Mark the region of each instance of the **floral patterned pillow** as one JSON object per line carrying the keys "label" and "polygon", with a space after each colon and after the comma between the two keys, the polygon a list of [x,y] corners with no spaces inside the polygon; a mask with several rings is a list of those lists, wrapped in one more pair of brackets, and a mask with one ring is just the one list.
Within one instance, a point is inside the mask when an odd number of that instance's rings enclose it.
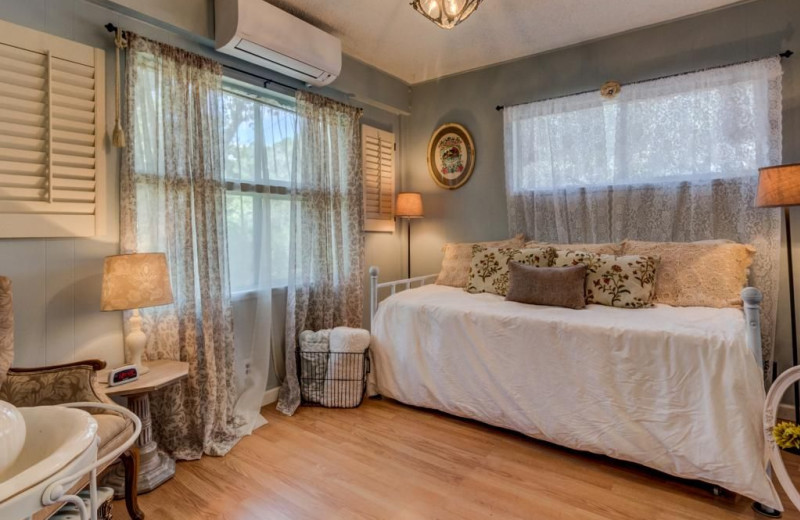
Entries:
{"label": "floral patterned pillow", "polygon": [[616,307],[631,308],[637,308],[650,307],[654,298],[656,282],[656,272],[660,261],[660,257],[631,255],[630,256],[592,255],[596,257],[587,264],[586,294],[588,303],[592,303]]}
{"label": "floral patterned pillow", "polygon": [[509,262],[514,261],[526,265],[538,267],[551,267],[556,251],[551,247],[542,247],[522,249],[514,248],[491,248],[475,244],[473,248],[473,253],[466,290],[471,293],[491,293],[506,296],[509,285]]}

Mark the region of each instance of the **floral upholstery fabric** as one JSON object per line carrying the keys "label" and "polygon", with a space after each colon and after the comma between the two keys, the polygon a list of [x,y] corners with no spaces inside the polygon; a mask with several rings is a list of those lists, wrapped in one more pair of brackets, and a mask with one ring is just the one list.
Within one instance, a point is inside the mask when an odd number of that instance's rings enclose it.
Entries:
{"label": "floral upholstery fabric", "polygon": [[640,308],[652,306],[653,299],[656,288],[656,274],[659,262],[658,257],[636,256],[593,255],[596,257],[587,262],[586,293],[587,303],[591,303],[624,308]]}
{"label": "floral upholstery fabric", "polygon": [[110,402],[94,389],[95,376],[91,367],[87,366],[76,366],[60,368],[44,368],[40,370],[13,372],[9,373],[6,381],[0,388],[0,400],[8,401],[18,407],[49,406],[78,402]]}
{"label": "floral upholstery fabric", "polygon": [[2,386],[13,360],[14,350],[14,325],[11,282],[8,278],[0,276],[0,386]]}
{"label": "floral upholstery fabric", "polygon": [[504,296],[508,293],[509,281],[509,262],[513,261],[525,265],[536,267],[547,267],[551,266],[556,253],[555,249],[551,247],[545,247],[524,249],[508,248],[491,248],[476,244],[473,248],[473,253],[466,290],[471,293],[482,293],[486,292]]}
{"label": "floral upholstery fabric", "polygon": [[477,245],[485,247],[510,248],[522,248],[523,244],[523,236],[520,234],[512,238],[506,240],[498,241],[471,243],[448,243],[443,246],[442,251],[444,254],[440,272],[435,282],[436,284],[462,288],[466,287],[469,281],[470,269],[473,253],[473,246]]}

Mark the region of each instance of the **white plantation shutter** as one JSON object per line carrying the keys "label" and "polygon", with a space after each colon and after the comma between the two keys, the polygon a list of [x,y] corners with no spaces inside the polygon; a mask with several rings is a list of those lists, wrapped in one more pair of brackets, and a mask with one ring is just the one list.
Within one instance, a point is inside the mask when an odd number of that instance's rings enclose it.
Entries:
{"label": "white plantation shutter", "polygon": [[366,125],[362,125],[362,148],[364,187],[365,215],[365,231],[393,232],[395,228],[394,215],[395,169],[395,138],[394,134]]}
{"label": "white plantation shutter", "polygon": [[104,51],[5,22],[0,21],[0,110],[0,237],[59,237],[100,235],[104,233],[105,205],[104,98]]}

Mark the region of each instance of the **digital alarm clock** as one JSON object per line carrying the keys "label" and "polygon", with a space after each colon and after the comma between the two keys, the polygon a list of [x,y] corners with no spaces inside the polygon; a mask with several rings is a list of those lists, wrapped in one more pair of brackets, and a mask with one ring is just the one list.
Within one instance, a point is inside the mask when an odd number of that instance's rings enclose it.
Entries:
{"label": "digital alarm clock", "polygon": [[108,386],[116,386],[135,381],[139,379],[139,374],[135,365],[127,365],[111,370],[108,377]]}

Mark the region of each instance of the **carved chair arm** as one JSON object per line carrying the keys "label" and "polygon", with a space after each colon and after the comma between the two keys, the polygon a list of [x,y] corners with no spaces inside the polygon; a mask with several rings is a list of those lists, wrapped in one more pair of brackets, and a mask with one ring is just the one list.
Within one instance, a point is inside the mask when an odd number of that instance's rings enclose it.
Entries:
{"label": "carved chair arm", "polygon": [[113,402],[97,389],[95,370],[105,365],[103,361],[94,360],[87,362],[81,362],[55,366],[32,369],[10,369],[6,380],[0,389],[0,400],[5,400],[19,407],[58,405],[67,403],[86,402],[109,403]]}

